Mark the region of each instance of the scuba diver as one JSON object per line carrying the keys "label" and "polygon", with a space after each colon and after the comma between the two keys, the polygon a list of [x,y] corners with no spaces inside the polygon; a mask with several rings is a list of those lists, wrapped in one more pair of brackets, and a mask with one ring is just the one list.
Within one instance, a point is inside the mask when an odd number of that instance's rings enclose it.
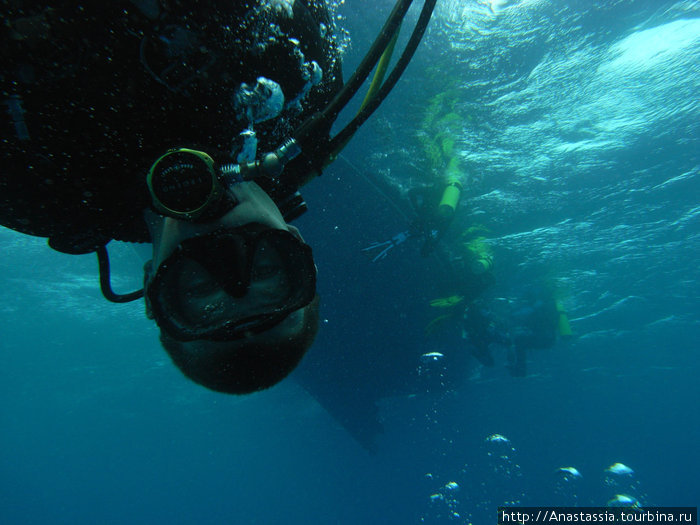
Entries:
{"label": "scuba diver", "polygon": [[527,374],[526,360],[528,350],[546,349],[553,347],[558,340],[568,340],[572,334],[567,314],[561,302],[557,300],[553,293],[545,287],[530,286],[525,289],[520,298],[513,301],[512,308],[509,320],[509,334],[513,351],[509,365],[512,375],[522,377]]}
{"label": "scuba diver", "polygon": [[430,172],[438,174],[439,182],[410,189],[407,194],[414,218],[407,230],[398,233],[388,240],[374,243],[363,249],[376,262],[385,258],[392,249],[409,239],[415,239],[421,242],[420,254],[425,257],[431,254],[447,232],[455,216],[463,188],[463,182],[466,178],[463,162],[456,146],[457,139],[464,135],[463,126],[463,118],[456,112],[459,99],[459,90],[450,87],[429,100],[418,137],[423,146]]}
{"label": "scuba diver", "polygon": [[415,217],[407,230],[398,233],[386,241],[375,242],[361,250],[372,256],[372,262],[376,262],[385,258],[391,250],[409,239],[417,239],[421,241],[420,253],[424,257],[429,256],[446,233],[455,215],[462,189],[462,184],[457,177],[453,177],[445,184],[410,189],[408,195]]}
{"label": "scuba diver", "polygon": [[[69,254],[97,253],[102,293],[108,300],[121,303],[145,298],[147,316],[157,321],[163,346],[185,376],[215,391],[243,394],[272,386],[294,369],[314,339],[319,324],[315,266],[311,250],[291,222],[307,209],[299,189],[322,172],[389,93],[415,52],[431,16],[436,0],[426,0],[413,32],[392,70],[384,77],[397,34],[412,0],[398,0],[363,61],[344,84],[333,19],[321,1],[263,2],[139,0],[92,3],[63,2],[58,6],[20,0],[3,3],[2,58],[3,137],[0,224],[22,233],[47,238],[52,249]],[[107,244],[112,240],[153,244],[153,256],[145,266],[144,289],[126,294],[115,294],[110,284]],[[332,138],[330,127],[378,62],[371,86],[359,112]]]}
{"label": "scuba diver", "polygon": [[495,322],[485,305],[482,295],[496,283],[493,271],[493,255],[490,247],[482,235],[485,229],[479,226],[473,226],[462,232],[461,250],[452,253],[448,261],[449,265],[450,286],[458,292],[458,294],[430,301],[430,306],[445,312],[432,320],[425,328],[426,336],[435,331],[438,326],[448,321],[459,327],[462,339],[466,339],[468,351],[485,366],[494,366],[494,361],[489,347],[493,343],[507,344],[507,339],[501,336],[503,332],[502,327]]}
{"label": "scuba diver", "polygon": [[408,196],[417,215],[410,228],[411,234],[423,240],[420,251],[422,257],[427,257],[434,249],[437,244],[445,235],[454,217],[458,205],[462,187],[458,177],[452,176],[445,185],[437,185],[420,189],[416,188],[409,191]]}
{"label": "scuba diver", "polygon": [[490,244],[484,236],[488,230],[482,226],[475,225],[463,231],[461,251],[453,250],[449,262],[449,285],[457,294],[432,300],[430,306],[443,313],[434,318],[426,327],[425,334],[430,335],[446,322],[458,327],[467,350],[481,364],[487,367],[495,367],[494,348],[499,347],[507,351],[507,367],[512,376],[525,376],[527,372],[527,354],[529,350],[551,348],[559,338],[565,338],[572,335],[566,312],[551,287],[530,285],[521,287],[507,298],[490,298],[485,293],[497,283],[493,271],[493,254]]}
{"label": "scuba diver", "polygon": [[572,335],[567,316],[560,302],[544,289],[539,289],[529,286],[517,297],[509,300],[505,311],[496,306],[489,308],[482,300],[464,307],[462,335],[472,355],[484,366],[494,367],[493,347],[500,346],[507,350],[507,368],[513,377],[525,377],[527,373],[527,353],[531,350],[552,348],[559,338],[567,338]]}
{"label": "scuba diver", "polygon": [[462,313],[462,329],[461,334],[472,356],[478,360],[483,366],[494,367],[495,361],[492,352],[491,345],[499,344],[505,346],[510,346],[510,340],[502,324],[497,322],[496,318],[492,315],[481,301],[472,301],[465,306]]}

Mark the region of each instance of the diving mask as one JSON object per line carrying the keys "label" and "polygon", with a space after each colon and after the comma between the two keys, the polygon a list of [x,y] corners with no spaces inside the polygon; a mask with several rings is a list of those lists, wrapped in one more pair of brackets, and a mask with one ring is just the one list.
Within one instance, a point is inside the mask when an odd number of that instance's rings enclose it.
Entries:
{"label": "diving mask", "polygon": [[174,253],[161,264],[147,288],[147,296],[152,314],[159,326],[175,339],[182,341],[202,340],[229,341],[265,331],[279,324],[293,312],[309,304],[316,294],[316,271],[310,247],[285,230],[269,229],[257,223],[233,229],[219,230],[183,241]]}

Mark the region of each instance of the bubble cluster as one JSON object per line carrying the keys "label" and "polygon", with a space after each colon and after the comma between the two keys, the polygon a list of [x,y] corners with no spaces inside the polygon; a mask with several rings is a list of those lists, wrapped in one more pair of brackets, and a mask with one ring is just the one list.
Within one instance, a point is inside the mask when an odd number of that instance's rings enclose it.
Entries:
{"label": "bubble cluster", "polygon": [[449,479],[435,473],[426,474],[426,478],[430,483],[426,509],[421,518],[421,522],[434,524],[450,522],[469,524],[474,521],[479,522],[478,516],[492,516],[495,509],[501,505],[520,505],[523,501],[524,495],[522,483],[521,467],[516,460],[516,450],[509,439],[501,434],[492,434],[484,438],[482,447],[478,448],[473,463],[464,463],[453,472],[446,473]]}
{"label": "bubble cluster", "polygon": [[[484,522],[492,519],[498,506],[532,506],[549,505],[574,507],[583,506],[643,509],[648,496],[642,492],[633,468],[617,461],[606,468],[596,467],[593,473],[586,475],[577,466],[567,465],[556,467],[543,465],[539,472],[529,472],[525,476],[517,458],[519,453],[511,440],[503,434],[493,433],[483,438],[481,447],[472,447],[470,460],[444,472],[435,470],[425,475],[426,484],[424,509],[419,522],[427,524],[456,523],[467,524]],[[545,478],[536,477],[541,473]]]}

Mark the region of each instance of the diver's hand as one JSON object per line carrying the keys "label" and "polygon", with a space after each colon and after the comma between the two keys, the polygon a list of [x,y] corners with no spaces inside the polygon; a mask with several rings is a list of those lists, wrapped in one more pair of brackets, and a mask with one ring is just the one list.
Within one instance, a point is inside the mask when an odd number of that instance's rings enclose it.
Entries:
{"label": "diver's hand", "polygon": [[363,252],[369,252],[378,248],[382,248],[372,260],[372,262],[376,262],[385,258],[390,250],[396,246],[406,241],[411,236],[408,230],[395,235],[389,240],[381,242],[375,242],[367,247],[362,249]]}

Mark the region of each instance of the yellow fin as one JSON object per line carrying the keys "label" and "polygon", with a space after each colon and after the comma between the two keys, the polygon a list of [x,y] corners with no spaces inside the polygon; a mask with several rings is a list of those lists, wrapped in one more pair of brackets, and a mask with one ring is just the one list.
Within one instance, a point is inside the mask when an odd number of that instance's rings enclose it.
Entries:
{"label": "yellow fin", "polygon": [[430,306],[438,308],[446,308],[451,307],[462,302],[464,298],[463,296],[454,295],[448,297],[437,299],[430,301]]}

